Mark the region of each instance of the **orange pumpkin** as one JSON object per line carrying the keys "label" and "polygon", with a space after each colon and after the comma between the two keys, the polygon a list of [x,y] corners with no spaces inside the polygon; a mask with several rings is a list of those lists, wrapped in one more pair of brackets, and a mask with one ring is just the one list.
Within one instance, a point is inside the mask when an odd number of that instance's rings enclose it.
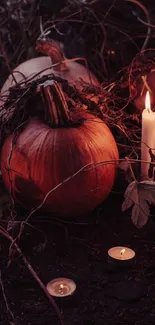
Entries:
{"label": "orange pumpkin", "polygon": [[[116,143],[110,130],[102,120],[81,110],[78,114],[69,112],[62,90],[59,84],[56,82],[52,85],[47,85],[41,88],[44,96],[46,96],[47,102],[46,111],[47,123],[35,118],[31,120],[19,134],[16,140],[13,135],[8,136],[2,149],[1,160],[1,166],[2,176],[7,189],[12,189],[12,194],[15,200],[28,208],[33,208],[41,203],[45,197],[44,203],[41,208],[43,212],[48,212],[61,217],[74,217],[91,211],[107,197],[114,183],[118,159],[118,152]],[[55,101],[51,100],[56,92]],[[56,98],[58,103],[56,106]]]}

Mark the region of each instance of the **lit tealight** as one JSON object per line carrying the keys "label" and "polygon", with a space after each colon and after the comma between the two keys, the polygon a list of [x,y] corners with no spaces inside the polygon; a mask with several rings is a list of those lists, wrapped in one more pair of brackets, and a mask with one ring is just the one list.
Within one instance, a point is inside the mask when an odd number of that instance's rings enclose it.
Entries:
{"label": "lit tealight", "polygon": [[123,248],[120,252],[122,258],[125,252],[125,248]]}
{"label": "lit tealight", "polygon": [[135,253],[134,250],[131,249],[127,247],[115,246],[117,247],[113,247],[108,250],[108,254],[110,262],[123,264],[124,262],[124,264],[133,261],[134,257],[135,257]]}
{"label": "lit tealight", "polygon": [[76,289],[76,285],[74,281],[70,279],[66,278],[57,278],[52,280],[47,284],[46,288],[50,295],[57,297],[63,297],[68,296],[73,294]]}

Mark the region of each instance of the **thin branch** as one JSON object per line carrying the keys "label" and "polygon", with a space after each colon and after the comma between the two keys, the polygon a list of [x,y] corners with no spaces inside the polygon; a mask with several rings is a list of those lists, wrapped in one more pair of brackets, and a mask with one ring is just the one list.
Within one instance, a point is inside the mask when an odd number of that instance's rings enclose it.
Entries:
{"label": "thin branch", "polygon": [[137,20],[146,26],[148,26],[152,28],[155,28],[155,25],[150,23],[146,22],[139,17],[137,17]]}
{"label": "thin branch", "polygon": [[0,36],[0,46],[5,60],[9,73],[11,74],[14,81],[17,86],[18,84],[11,69],[7,56],[6,52],[4,48],[3,42],[2,41]]}
{"label": "thin branch", "polygon": [[149,12],[143,4],[137,0],[125,0],[125,1],[134,3],[135,4],[141,8],[146,16],[147,21],[148,25],[147,24],[148,29],[147,27],[147,32],[145,40],[141,49],[142,52],[145,48],[146,48],[151,36],[151,28],[150,24],[151,24]]}
{"label": "thin branch", "polygon": [[128,163],[131,175],[134,181],[137,181],[132,167],[130,160],[128,157],[125,157],[125,159],[127,162]]}
{"label": "thin branch", "polygon": [[48,292],[45,286],[33,268],[23,253],[18,245],[14,240],[12,236],[4,229],[1,226],[0,229],[0,234],[2,235],[10,241],[14,247],[17,253],[21,256],[23,261],[25,265],[28,269],[32,276],[44,292],[46,296],[52,305],[55,310],[60,321],[60,324],[63,325],[63,319],[60,311],[55,301],[51,295]]}
{"label": "thin branch", "polygon": [[2,291],[3,297],[6,307],[8,313],[11,317],[13,322],[14,322],[14,317],[13,313],[10,309],[8,303],[8,302],[5,291],[1,275],[1,269],[0,272],[0,284]]}

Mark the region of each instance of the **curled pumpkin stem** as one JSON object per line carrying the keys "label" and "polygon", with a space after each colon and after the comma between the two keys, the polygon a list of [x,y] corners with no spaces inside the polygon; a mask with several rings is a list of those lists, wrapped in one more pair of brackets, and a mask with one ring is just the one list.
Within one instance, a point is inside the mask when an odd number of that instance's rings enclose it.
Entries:
{"label": "curled pumpkin stem", "polygon": [[36,50],[41,53],[44,54],[49,55],[47,56],[51,57],[52,63],[54,65],[56,65],[52,67],[56,70],[61,71],[66,71],[68,70],[67,66],[64,61],[65,61],[65,56],[62,49],[61,48],[58,44],[58,43],[52,40],[46,39],[42,39],[38,40],[36,46]]}

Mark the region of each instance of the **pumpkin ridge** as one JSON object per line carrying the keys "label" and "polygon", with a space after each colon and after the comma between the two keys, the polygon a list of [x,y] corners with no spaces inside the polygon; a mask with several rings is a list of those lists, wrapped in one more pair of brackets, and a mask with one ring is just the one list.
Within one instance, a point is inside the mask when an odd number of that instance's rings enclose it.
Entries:
{"label": "pumpkin ridge", "polygon": [[[91,136],[91,140],[92,144],[91,146],[89,145],[88,147],[91,154],[94,158],[98,155],[93,151],[92,152],[92,147],[97,147],[97,142],[94,138],[94,130],[90,130],[89,125],[90,124],[85,123],[86,127],[85,130],[83,127],[84,134],[85,132],[86,138],[90,138],[90,134]],[[110,178],[110,175],[109,175],[113,169],[113,166],[107,162],[107,164],[103,164],[102,167],[104,170],[105,168],[105,179],[103,185],[104,188],[106,185],[106,179]],[[111,140],[115,140],[114,139],[112,134],[110,134],[109,130],[103,121],[101,121],[101,124],[104,124],[105,128],[106,129],[102,130],[103,134],[99,136],[99,134],[97,134],[97,138],[98,142],[100,138],[101,141],[104,136],[106,140],[107,131],[109,132],[109,136],[111,136]],[[107,161],[112,160],[117,158],[115,153],[115,156],[110,157],[109,150],[109,149],[106,144],[104,149],[107,157]],[[91,167],[95,169],[96,173],[97,180],[96,183],[97,186],[96,187],[99,191],[100,189],[98,185],[98,168],[100,168],[101,166],[100,167],[97,163],[97,166]],[[100,161],[96,161],[96,159],[93,159],[93,162],[99,163]],[[103,149],[104,148],[99,149],[102,151]],[[98,122],[97,120],[95,121],[93,121],[94,122]],[[104,161],[105,162],[106,160],[106,156]],[[102,161],[101,159],[101,164],[102,164],[103,159]],[[89,120],[85,121],[88,122]],[[92,122],[92,119],[91,121]],[[82,127],[81,128],[82,130]]]}

